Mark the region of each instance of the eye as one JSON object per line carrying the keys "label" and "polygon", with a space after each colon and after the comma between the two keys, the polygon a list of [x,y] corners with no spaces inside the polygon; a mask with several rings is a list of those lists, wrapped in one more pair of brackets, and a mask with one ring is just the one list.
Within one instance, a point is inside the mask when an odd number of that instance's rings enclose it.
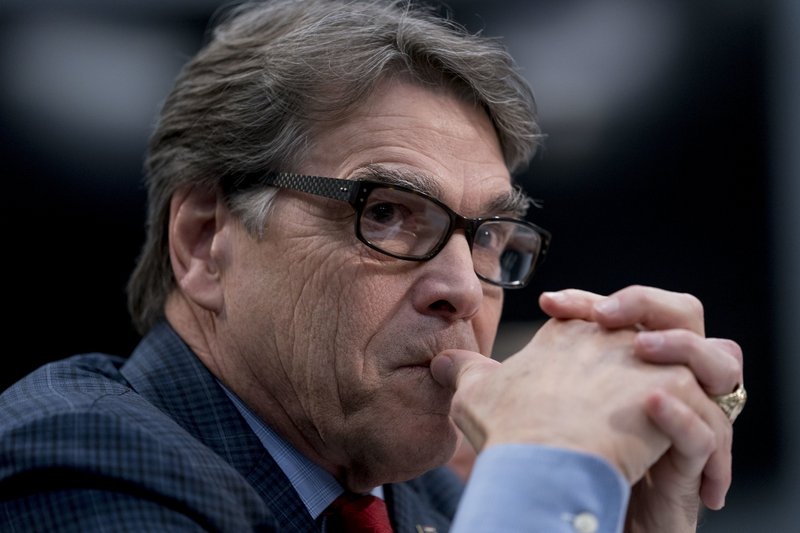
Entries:
{"label": "eye", "polygon": [[387,253],[407,257],[419,258],[430,252],[439,242],[448,229],[450,221],[447,212],[429,199],[417,193],[400,189],[386,187],[373,190],[363,208],[359,222],[360,237],[371,246]]}
{"label": "eye", "polygon": [[474,245],[488,250],[495,251],[499,254],[506,245],[508,238],[508,231],[504,228],[502,224],[494,224],[488,223],[479,227],[474,240]]}
{"label": "eye", "polygon": [[371,222],[389,226],[397,224],[408,217],[408,209],[400,204],[385,202],[372,204],[365,210],[364,217]]}

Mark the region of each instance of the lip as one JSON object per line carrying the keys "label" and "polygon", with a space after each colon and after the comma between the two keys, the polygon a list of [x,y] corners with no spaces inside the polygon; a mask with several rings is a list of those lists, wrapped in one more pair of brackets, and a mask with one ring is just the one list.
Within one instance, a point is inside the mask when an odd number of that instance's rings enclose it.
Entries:
{"label": "lip", "polygon": [[438,352],[436,350],[439,346],[419,346],[413,347],[408,346],[401,348],[401,352],[396,354],[396,357],[391,358],[395,360],[393,366],[396,368],[420,368],[429,369],[432,360]]}
{"label": "lip", "polygon": [[423,362],[415,363],[401,365],[397,368],[417,369],[421,369],[428,370],[430,369],[430,359]]}
{"label": "lip", "polygon": [[420,327],[412,338],[406,335],[394,337],[393,347],[388,350],[388,361],[393,361],[392,366],[396,369],[423,369],[430,373],[430,366],[433,359],[440,353],[449,349],[455,349],[478,350],[472,332],[459,327],[442,330],[426,334],[425,328]]}
{"label": "lip", "polygon": [[431,375],[430,368],[431,359],[419,360],[395,366],[394,371],[395,373],[406,374],[419,377],[420,378]]}
{"label": "lip", "polygon": [[433,376],[430,370],[430,362],[415,364],[409,364],[397,367],[394,370],[391,374],[396,378],[400,378],[404,381],[409,380],[419,384],[426,383],[433,380]]}

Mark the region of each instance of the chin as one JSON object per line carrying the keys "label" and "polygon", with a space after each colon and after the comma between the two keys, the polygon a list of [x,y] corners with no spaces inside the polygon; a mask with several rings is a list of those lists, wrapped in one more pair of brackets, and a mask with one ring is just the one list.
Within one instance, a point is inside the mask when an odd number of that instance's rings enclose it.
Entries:
{"label": "chin", "polygon": [[425,424],[407,429],[397,441],[394,450],[396,456],[395,463],[397,472],[403,474],[395,481],[404,481],[418,476],[432,469],[446,464],[454,454],[459,442],[460,434],[451,419],[447,416],[443,424],[441,420],[429,425]]}
{"label": "chin", "polygon": [[459,433],[449,416],[443,417],[439,415],[432,417],[423,417],[433,419],[428,423],[422,422],[418,416],[414,424],[403,424],[398,422],[384,433],[383,438],[367,437],[362,438],[360,444],[360,460],[355,461],[348,473],[346,483],[351,490],[370,490],[378,485],[406,481],[447,463],[454,453],[459,441]]}

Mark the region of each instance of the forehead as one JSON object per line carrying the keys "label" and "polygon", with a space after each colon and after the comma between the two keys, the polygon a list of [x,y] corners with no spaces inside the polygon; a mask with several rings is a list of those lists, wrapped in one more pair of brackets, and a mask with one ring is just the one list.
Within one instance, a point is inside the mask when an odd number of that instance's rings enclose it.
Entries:
{"label": "forehead", "polygon": [[496,203],[497,196],[507,196],[512,189],[509,174],[493,124],[483,109],[465,101],[446,89],[431,88],[400,80],[387,80],[378,85],[370,98],[344,120],[316,131],[312,147],[300,170],[304,173],[345,178],[363,177],[366,169],[379,167],[403,176],[413,185],[437,197],[463,214],[484,213],[487,207]]}

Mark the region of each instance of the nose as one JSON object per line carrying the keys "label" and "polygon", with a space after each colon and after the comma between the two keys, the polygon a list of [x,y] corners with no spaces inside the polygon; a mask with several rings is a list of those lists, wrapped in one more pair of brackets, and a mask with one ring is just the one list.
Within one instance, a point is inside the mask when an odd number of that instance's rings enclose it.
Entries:
{"label": "nose", "polygon": [[483,287],[475,272],[470,248],[462,231],[458,231],[452,235],[445,247],[432,259],[420,264],[420,276],[415,283],[412,295],[415,309],[422,314],[437,316],[449,321],[471,318],[479,311],[483,298]]}

